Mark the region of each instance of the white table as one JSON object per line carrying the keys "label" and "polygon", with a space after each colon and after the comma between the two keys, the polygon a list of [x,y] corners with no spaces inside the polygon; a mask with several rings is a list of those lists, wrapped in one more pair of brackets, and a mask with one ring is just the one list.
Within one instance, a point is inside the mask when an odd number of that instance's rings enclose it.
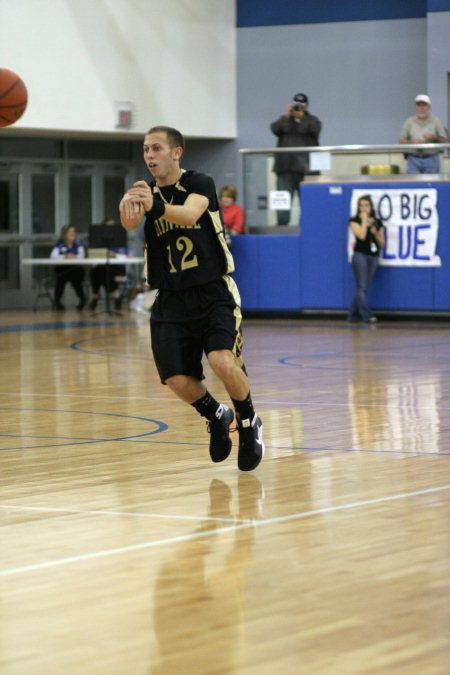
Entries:
{"label": "white table", "polygon": [[22,259],[22,264],[26,265],[37,266],[74,265],[82,265],[87,266],[104,265],[108,263],[114,265],[143,264],[145,259],[142,257],[116,256],[108,259],[106,257],[98,258],[64,258],[60,259],[54,258],[26,258]]}
{"label": "white table", "polygon": [[[100,265],[119,265],[123,266],[134,265],[139,265],[144,263],[144,258],[140,257],[120,255],[109,258],[104,257],[94,258],[49,258],[22,258],[22,265],[41,267],[49,267],[71,265],[78,265],[86,267]],[[36,310],[40,298],[44,297],[48,299],[53,307],[53,299],[48,286],[42,278],[38,282],[38,289],[34,305],[34,310]],[[109,307],[109,294],[107,291],[107,313],[111,314]]]}

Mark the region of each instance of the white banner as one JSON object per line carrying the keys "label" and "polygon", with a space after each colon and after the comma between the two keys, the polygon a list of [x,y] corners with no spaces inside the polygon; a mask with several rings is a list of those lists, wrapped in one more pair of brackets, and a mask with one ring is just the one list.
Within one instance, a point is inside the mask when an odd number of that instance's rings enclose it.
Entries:
{"label": "white banner", "polygon": [[[382,221],[385,227],[385,247],[380,256],[380,265],[386,266],[407,267],[415,266],[430,267],[441,267],[441,258],[436,254],[439,226],[439,216],[437,208],[437,190],[433,188],[405,188],[367,189],[353,189],[351,198],[349,218],[357,214],[357,200],[364,195],[371,195],[377,217]],[[349,226],[348,231],[348,256],[350,261],[353,251],[355,238]]]}
{"label": "white banner", "polygon": [[291,195],[289,191],[279,191],[271,190],[269,193],[269,208],[272,210],[291,210]]}

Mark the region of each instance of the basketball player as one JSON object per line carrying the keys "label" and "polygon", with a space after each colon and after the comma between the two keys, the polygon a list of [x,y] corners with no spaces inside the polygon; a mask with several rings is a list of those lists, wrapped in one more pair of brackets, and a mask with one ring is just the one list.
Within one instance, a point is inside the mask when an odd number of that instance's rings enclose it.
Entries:
{"label": "basketball player", "polygon": [[231,452],[230,426],[235,416],[230,408],[213,397],[202,383],[203,378],[202,357],[204,352],[213,371],[223,382],[234,406],[239,436],[238,466],[241,471],[250,471],[256,468],[263,457],[262,424],[253,407],[248,380],[241,353],[242,346],[240,296],[234,281],[229,275],[234,269],[234,263],[225,241],[215,184],[210,176],[179,168],[184,149],[184,138],[180,132],[170,127],[156,126],[147,131],[144,141],[144,160],[154,180],[150,184],[138,180],[120,201],[120,218],[125,230],[136,229],[145,214],[146,268],[149,286],[159,290],[152,308],[150,323],[153,354],[160,378],[178,397],[195,408],[206,419],[210,438],[209,451],[213,462],[223,462]]}

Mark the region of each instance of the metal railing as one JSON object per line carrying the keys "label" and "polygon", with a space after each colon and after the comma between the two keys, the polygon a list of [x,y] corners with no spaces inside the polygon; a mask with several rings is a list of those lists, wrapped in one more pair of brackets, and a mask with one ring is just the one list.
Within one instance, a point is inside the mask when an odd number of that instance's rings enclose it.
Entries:
{"label": "metal railing", "polygon": [[[276,148],[243,148],[239,150],[243,160],[243,197],[242,201],[245,211],[248,231],[263,231],[267,228],[276,225],[276,211],[270,207],[271,197],[276,190],[276,176],[273,170],[273,159],[278,154],[291,153],[308,155],[310,172],[304,176],[306,182],[373,181],[385,180],[421,182],[433,180],[450,180],[450,143],[426,143],[422,144],[349,145]],[[434,151],[441,154],[441,169],[439,174],[429,174],[407,175],[406,170],[406,155],[423,151]],[[288,233],[298,229],[300,210],[299,200],[294,199],[292,204],[289,227]]]}
{"label": "metal railing", "polygon": [[423,144],[397,144],[375,145],[356,145],[318,146],[282,148],[273,147],[271,148],[243,148],[238,151],[244,155],[274,155],[280,153],[291,152],[327,152],[333,154],[371,154],[396,152],[403,153],[409,150],[427,150],[434,149],[438,152],[450,147],[450,143],[425,143]]}

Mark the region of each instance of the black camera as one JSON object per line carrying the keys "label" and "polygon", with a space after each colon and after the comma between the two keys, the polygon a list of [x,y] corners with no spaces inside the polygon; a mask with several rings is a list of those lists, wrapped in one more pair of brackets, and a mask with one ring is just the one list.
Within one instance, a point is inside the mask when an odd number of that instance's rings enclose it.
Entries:
{"label": "black camera", "polygon": [[297,104],[292,105],[292,110],[296,112],[298,112],[304,109],[305,108],[305,104],[301,104],[295,103]]}

